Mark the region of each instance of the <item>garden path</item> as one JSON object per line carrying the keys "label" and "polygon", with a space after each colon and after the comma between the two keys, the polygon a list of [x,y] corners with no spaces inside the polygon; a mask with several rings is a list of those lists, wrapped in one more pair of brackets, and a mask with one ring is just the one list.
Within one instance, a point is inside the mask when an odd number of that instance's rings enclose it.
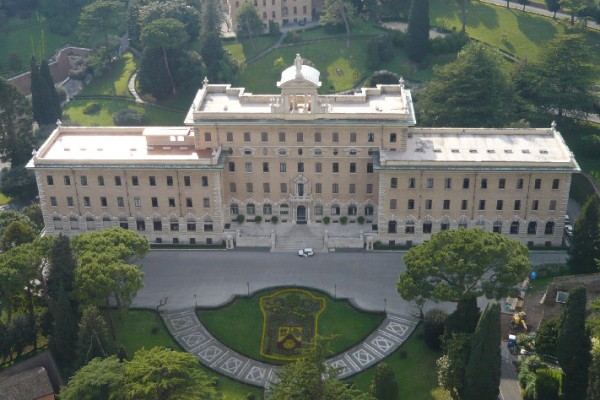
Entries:
{"label": "garden path", "polygon": [[[268,364],[246,357],[230,349],[211,335],[198,319],[193,308],[164,313],[162,317],[170,333],[185,350],[197,357],[202,364],[217,372],[244,383],[260,387],[265,387],[277,380],[277,373],[282,367]],[[393,314],[387,313],[386,318],[379,327],[372,332],[366,339],[344,352],[336,355],[326,360],[326,364],[340,371],[338,378],[345,379],[366,369],[376,364],[394,352],[410,335],[417,325],[417,320]]]}

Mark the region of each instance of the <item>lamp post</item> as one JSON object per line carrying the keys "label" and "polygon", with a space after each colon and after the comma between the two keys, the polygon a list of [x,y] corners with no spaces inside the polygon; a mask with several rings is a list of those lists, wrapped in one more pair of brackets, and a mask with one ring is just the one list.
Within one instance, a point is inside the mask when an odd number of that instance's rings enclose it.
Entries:
{"label": "lamp post", "polygon": [[338,285],[334,284],[334,299],[338,298],[337,297],[337,286]]}
{"label": "lamp post", "polygon": [[384,298],[384,313],[386,312],[387,306],[387,298]]}
{"label": "lamp post", "polygon": [[194,293],[195,307],[196,309],[197,307],[197,295],[198,294]]}
{"label": "lamp post", "polygon": [[249,297],[249,282],[247,282],[247,294]]}

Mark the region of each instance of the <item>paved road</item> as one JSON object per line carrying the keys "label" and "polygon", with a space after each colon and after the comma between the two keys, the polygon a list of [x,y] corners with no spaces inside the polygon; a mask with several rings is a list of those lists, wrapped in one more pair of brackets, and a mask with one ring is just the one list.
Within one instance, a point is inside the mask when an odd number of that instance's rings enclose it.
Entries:
{"label": "paved road", "polygon": [[513,364],[513,357],[507,349],[507,343],[503,341],[501,345],[502,364],[501,365],[500,400],[513,400],[522,399],[520,389],[518,382],[518,375],[516,369]]}
{"label": "paved road", "polygon": [[[404,253],[321,253],[309,258],[302,258],[292,253],[280,253],[233,251],[174,251],[153,251],[142,261],[145,287],[139,292],[133,302],[134,307],[155,308],[161,299],[168,296],[167,310],[178,310],[195,306],[217,306],[227,302],[235,294],[242,295],[272,286],[289,285],[307,286],[323,290],[330,294],[354,299],[357,305],[367,310],[380,311],[385,310],[401,315],[411,316],[417,313],[416,306],[402,300],[396,291],[396,281],[400,273],[405,267],[401,260]],[[547,251],[534,254],[532,260],[534,264],[564,262],[566,255],[562,252]],[[434,306],[451,310],[452,304],[438,304]]]}

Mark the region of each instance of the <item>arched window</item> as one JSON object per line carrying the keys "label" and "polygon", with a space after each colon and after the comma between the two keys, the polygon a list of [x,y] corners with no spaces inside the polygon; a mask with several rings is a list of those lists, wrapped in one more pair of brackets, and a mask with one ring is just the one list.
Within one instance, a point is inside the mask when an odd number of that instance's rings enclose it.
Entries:
{"label": "arched window", "polygon": [[92,217],[88,217],[90,216],[86,217],[86,226],[87,230],[95,230],[95,219]]}
{"label": "arched window", "polygon": [[110,217],[106,216],[104,216],[102,220],[103,222],[103,228],[110,228],[111,226],[111,221]]}
{"label": "arched window", "polygon": [[119,226],[124,229],[129,229],[129,226],[127,217],[120,217],[119,220]]}
{"label": "arched window", "polygon": [[248,215],[254,215],[255,213],[255,205],[251,203],[249,204],[247,204],[246,209]]}
{"label": "arched window", "polygon": [[348,207],[348,215],[353,216],[357,215],[357,207],[355,205],[351,205],[349,206]]}
{"label": "arched window", "polygon": [[555,223],[551,221],[546,223],[544,232],[546,235],[550,235],[554,234],[554,231]]}
{"label": "arched window", "polygon": [[527,228],[527,233],[531,235],[535,235],[537,232],[537,223],[534,221],[530,221]]}
{"label": "arched window", "polygon": [[212,232],[213,230],[213,224],[212,219],[210,216],[206,216],[204,219],[204,231],[207,232]]}
{"label": "arched window", "polygon": [[365,216],[372,216],[374,213],[374,207],[371,205],[366,205],[364,209],[364,212]]}
{"label": "arched window", "polygon": [[314,209],[314,211],[315,215],[322,216],[323,214],[323,206],[321,205],[316,205]]}
{"label": "arched window", "polygon": [[415,230],[415,226],[414,221],[407,221],[405,227],[405,233],[408,234],[414,234]]}
{"label": "arched window", "polygon": [[77,217],[73,216],[71,216],[70,219],[70,228],[73,230],[78,230],[79,228],[79,221]]}
{"label": "arched window", "polygon": [[519,223],[518,221],[514,221],[511,223],[510,230],[510,234],[519,234]]}
{"label": "arched window", "polygon": [[56,216],[54,217],[53,218],[53,225],[55,230],[62,230],[63,228],[62,220],[60,217]]}
{"label": "arched window", "polygon": [[502,229],[502,222],[500,221],[495,221],[493,225],[493,232],[496,233],[501,233]]}
{"label": "arched window", "polygon": [[145,221],[143,218],[139,218],[137,219],[136,220],[136,227],[137,231],[145,231]]}
{"label": "arched window", "polygon": [[235,215],[239,214],[239,208],[237,203],[232,203],[230,206],[230,213],[231,215]]}
{"label": "arched window", "polygon": [[272,213],[272,205],[270,204],[264,204],[263,207],[263,214],[266,215],[271,215]]}
{"label": "arched window", "polygon": [[177,219],[175,218],[171,218],[170,223],[170,231],[179,231],[179,223]]}
{"label": "arched window", "polygon": [[333,204],[331,207],[331,215],[340,215],[340,208],[338,204]]}

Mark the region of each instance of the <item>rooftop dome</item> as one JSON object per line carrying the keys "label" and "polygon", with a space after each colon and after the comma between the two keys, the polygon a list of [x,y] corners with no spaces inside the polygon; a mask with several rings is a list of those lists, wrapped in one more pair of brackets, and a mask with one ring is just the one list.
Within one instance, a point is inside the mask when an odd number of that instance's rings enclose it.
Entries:
{"label": "rooftop dome", "polygon": [[299,54],[297,54],[294,63],[294,65],[289,67],[282,72],[280,81],[277,85],[279,87],[290,81],[297,80],[305,80],[310,82],[317,87],[321,87],[320,76],[320,72],[316,69],[310,66],[303,64],[303,61]]}

